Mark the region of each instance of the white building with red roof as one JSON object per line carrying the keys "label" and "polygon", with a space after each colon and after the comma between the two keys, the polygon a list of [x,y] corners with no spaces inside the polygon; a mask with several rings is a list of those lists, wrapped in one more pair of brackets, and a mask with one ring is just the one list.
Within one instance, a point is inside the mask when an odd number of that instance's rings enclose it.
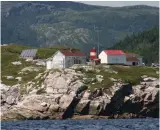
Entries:
{"label": "white building with red roof", "polygon": [[142,65],[142,57],[137,55],[133,53],[126,53],[126,65]]}
{"label": "white building with red roof", "polygon": [[132,65],[142,65],[142,57],[139,56],[135,54],[131,53],[125,53],[121,50],[103,50],[99,55],[99,60],[100,58],[102,65],[103,63],[110,64],[117,64]]}
{"label": "white building with red roof", "polygon": [[126,57],[125,53],[121,50],[104,50],[99,54],[99,58],[101,61],[101,63],[112,64],[126,64]]}
{"label": "white building with red roof", "polygon": [[71,50],[60,50],[55,53],[51,58],[47,59],[46,66],[47,69],[58,68],[68,68],[74,65],[75,64],[86,64],[86,57],[85,53],[82,52],[78,50],[69,49]]}

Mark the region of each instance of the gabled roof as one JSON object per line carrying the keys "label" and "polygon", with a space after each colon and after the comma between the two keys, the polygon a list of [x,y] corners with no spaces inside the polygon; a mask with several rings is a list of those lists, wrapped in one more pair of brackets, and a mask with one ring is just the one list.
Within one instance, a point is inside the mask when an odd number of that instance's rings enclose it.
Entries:
{"label": "gabled roof", "polygon": [[125,53],[121,50],[104,50],[105,53],[109,55],[125,55]]}
{"label": "gabled roof", "polygon": [[26,49],[28,50],[23,50],[20,56],[21,57],[35,57],[37,52],[37,49]]}
{"label": "gabled roof", "polygon": [[127,56],[126,61],[130,61],[137,62],[140,60],[135,57],[128,57]]}
{"label": "gabled roof", "polygon": [[137,55],[133,53],[126,53],[126,61],[138,62],[139,60],[137,57]]}
{"label": "gabled roof", "polygon": [[127,57],[136,57],[136,54],[132,53],[125,53]]}
{"label": "gabled roof", "polygon": [[126,52],[125,55],[126,53],[126,57],[134,57],[141,58],[143,56],[136,55],[138,54],[130,53]]}
{"label": "gabled roof", "polygon": [[61,53],[66,56],[85,56],[85,53],[82,52],[78,50],[60,50]]}

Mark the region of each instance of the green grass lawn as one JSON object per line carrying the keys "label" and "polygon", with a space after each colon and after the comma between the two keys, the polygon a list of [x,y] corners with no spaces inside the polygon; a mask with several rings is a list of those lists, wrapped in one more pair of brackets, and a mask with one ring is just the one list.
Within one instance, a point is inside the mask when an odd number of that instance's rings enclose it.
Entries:
{"label": "green grass lawn", "polygon": [[[109,68],[104,68],[103,65],[99,65],[95,66],[95,69],[100,69],[100,72],[96,72],[95,70],[91,71],[88,71],[88,72],[83,69],[79,69],[78,71],[83,71],[81,72],[85,73],[88,78],[95,78],[97,74],[98,75],[102,75],[104,80],[100,83],[99,82],[95,82],[95,84],[89,84],[90,87],[89,88],[90,90],[94,90],[96,88],[101,88],[99,87],[108,88],[114,84],[113,81],[110,80],[110,78],[119,79],[124,83],[132,83],[132,85],[134,85],[139,84],[142,80],[141,76],[146,75],[152,77],[158,78],[160,76],[155,72],[160,70],[158,68],[154,68],[138,66],[130,66],[114,65],[110,65]],[[111,71],[115,71],[119,73],[115,74],[117,73],[111,73]]]}
{"label": "green grass lawn", "polygon": [[[39,67],[35,65],[30,62],[26,62],[25,60],[19,58],[20,55],[22,50],[30,48],[32,47],[27,47],[27,46],[12,44],[10,45],[1,47],[1,77],[2,83],[6,84],[7,85],[13,85],[17,83],[16,79],[9,80],[4,76],[22,77],[22,82],[20,83],[25,83],[34,79],[39,73],[43,73],[45,71],[45,67]],[[81,71],[86,74],[87,78],[95,78],[97,74],[98,75],[102,75],[104,79],[102,82],[103,83],[95,82],[95,84],[88,84],[90,85],[90,89],[101,87],[107,88],[113,85],[113,81],[110,80],[110,78],[121,79],[122,82],[129,82],[133,84],[133,85],[137,84],[142,80],[140,76],[145,75],[158,78],[158,74],[156,74],[156,71],[160,71],[156,68],[145,67],[131,66],[113,65],[107,66],[110,68],[105,68],[104,65],[96,65],[95,68],[100,70],[100,72],[96,72],[95,70],[91,71],[88,71],[88,72],[83,69],[78,70],[76,71]],[[56,47],[48,48],[38,48],[37,56],[42,59],[47,58],[48,58],[53,55],[57,50],[62,49],[69,49],[69,47],[59,46],[54,46]],[[29,66],[31,66],[39,68],[39,72],[27,72],[27,74],[17,74],[24,68]],[[10,63],[15,61],[21,61],[22,64],[17,66],[18,65],[12,65],[14,64]],[[114,71],[119,72],[116,74],[109,71]],[[41,82],[45,79],[41,79],[41,81],[39,82]]]}
{"label": "green grass lawn", "polygon": [[[27,72],[27,74],[18,74],[23,68],[31,66],[35,67],[39,67],[30,62],[26,62],[25,60],[19,58],[20,54],[21,54],[22,50],[27,49],[31,49],[31,47],[22,45],[14,44],[10,44],[7,46],[2,46],[1,49],[1,77],[2,83],[6,84],[7,85],[12,85],[17,84],[17,80],[15,79],[9,79],[9,80],[4,76],[13,76],[14,78],[18,77],[22,77],[22,83],[24,83],[32,80],[36,76],[40,73],[43,73],[45,71],[45,67],[38,68],[41,70],[37,72]],[[56,51],[62,49],[70,49],[70,47],[64,46],[57,46],[59,45],[49,48],[36,48],[38,49],[37,54],[38,58],[43,59],[49,58],[50,57],[55,54]],[[11,63],[15,61],[21,61],[22,64],[20,65],[14,65]],[[32,48],[33,50],[33,47]]]}

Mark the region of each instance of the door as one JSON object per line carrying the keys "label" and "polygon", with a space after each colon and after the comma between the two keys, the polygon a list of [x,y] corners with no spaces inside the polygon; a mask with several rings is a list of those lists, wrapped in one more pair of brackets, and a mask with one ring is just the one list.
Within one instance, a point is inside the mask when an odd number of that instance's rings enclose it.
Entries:
{"label": "door", "polygon": [[132,62],[132,65],[135,66],[136,64],[136,62]]}

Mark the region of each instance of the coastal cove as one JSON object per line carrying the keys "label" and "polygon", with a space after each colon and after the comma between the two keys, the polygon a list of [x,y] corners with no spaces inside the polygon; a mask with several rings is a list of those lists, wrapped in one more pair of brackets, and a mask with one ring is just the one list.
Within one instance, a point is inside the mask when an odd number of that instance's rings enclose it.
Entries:
{"label": "coastal cove", "polygon": [[[1,129],[4,130],[159,130],[160,113],[159,108],[160,77],[159,50],[159,12],[158,1],[92,1],[86,3],[82,1],[1,1],[1,30],[2,34],[0,47],[1,49],[1,77],[0,82],[1,104],[1,109],[0,113],[1,119]],[[157,5],[152,7],[152,2]],[[114,2],[114,6],[109,5]]]}

